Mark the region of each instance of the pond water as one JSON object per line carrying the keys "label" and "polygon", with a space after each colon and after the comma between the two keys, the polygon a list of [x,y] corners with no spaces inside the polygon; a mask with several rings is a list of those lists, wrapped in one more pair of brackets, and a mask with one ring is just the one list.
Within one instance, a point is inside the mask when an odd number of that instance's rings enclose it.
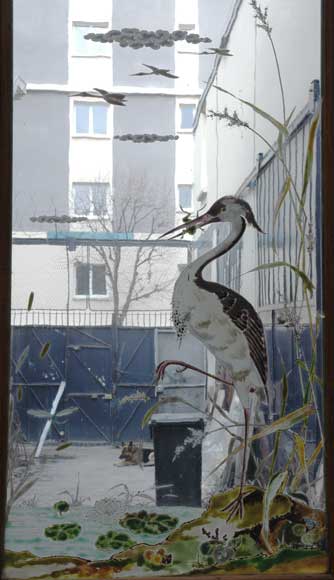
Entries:
{"label": "pond water", "polygon": [[[132,540],[137,543],[155,544],[165,539],[170,532],[158,535],[140,534],[134,534],[120,525],[119,521],[124,514],[119,512],[115,517],[98,514],[94,508],[90,506],[72,507],[69,512],[62,516],[58,516],[52,507],[48,508],[42,507],[18,507],[12,511],[10,521],[6,529],[6,548],[15,551],[29,551],[38,556],[63,555],[80,557],[94,560],[98,559],[102,560],[119,551],[111,549],[105,550],[96,548],[95,544],[99,535],[105,534],[110,530],[117,530],[128,533]],[[203,510],[199,508],[181,507],[173,507],[172,514],[170,507],[152,507],[137,505],[127,510],[127,513],[134,512],[144,509],[149,512],[164,513],[177,517],[180,524],[198,517]],[[76,539],[65,541],[53,541],[45,536],[45,528],[53,524],[78,523],[81,527],[81,533]]]}

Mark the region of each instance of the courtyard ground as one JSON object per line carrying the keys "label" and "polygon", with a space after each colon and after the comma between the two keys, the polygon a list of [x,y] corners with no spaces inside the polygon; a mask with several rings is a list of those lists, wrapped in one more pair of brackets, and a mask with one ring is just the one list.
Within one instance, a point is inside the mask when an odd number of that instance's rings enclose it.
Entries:
{"label": "courtyard ground", "polygon": [[125,466],[119,458],[121,449],[116,447],[100,445],[80,446],[72,446],[60,451],[56,451],[56,447],[48,445],[44,447],[40,458],[35,460],[34,471],[38,478],[35,484],[23,499],[28,502],[29,498],[34,498],[38,506],[47,506],[59,500],[59,495],[62,491],[66,490],[75,495],[79,476],[79,497],[84,498],[90,498],[85,500],[85,504],[93,504],[98,500],[110,496],[110,488],[122,483],[126,484],[131,494],[145,490],[149,494],[154,496],[154,465],[130,465]]}

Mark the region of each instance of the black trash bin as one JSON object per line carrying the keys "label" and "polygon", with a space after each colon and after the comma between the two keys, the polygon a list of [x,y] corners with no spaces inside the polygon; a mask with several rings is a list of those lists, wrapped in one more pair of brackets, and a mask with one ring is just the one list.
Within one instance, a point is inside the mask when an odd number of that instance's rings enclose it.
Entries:
{"label": "black trash bin", "polygon": [[185,439],[191,437],[193,431],[203,433],[204,427],[203,415],[192,413],[161,413],[153,415],[151,425],[154,445],[155,467],[156,501],[158,506],[174,506],[179,505],[196,507],[201,506],[202,453],[201,436],[196,444],[192,443],[184,445]]}

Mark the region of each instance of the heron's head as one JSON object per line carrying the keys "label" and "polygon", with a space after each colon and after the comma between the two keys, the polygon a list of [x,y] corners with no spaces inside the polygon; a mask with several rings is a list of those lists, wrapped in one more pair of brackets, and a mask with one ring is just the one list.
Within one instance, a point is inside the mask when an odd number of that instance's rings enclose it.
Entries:
{"label": "heron's head", "polygon": [[259,232],[264,233],[263,231],[257,223],[253,212],[249,204],[242,199],[231,196],[226,196],[216,200],[209,210],[196,218],[185,223],[170,230],[161,236],[162,237],[176,232],[180,232],[174,237],[177,237],[190,231],[192,232],[196,229],[218,222],[224,222],[237,223],[241,219],[248,225],[250,225],[257,229]]}

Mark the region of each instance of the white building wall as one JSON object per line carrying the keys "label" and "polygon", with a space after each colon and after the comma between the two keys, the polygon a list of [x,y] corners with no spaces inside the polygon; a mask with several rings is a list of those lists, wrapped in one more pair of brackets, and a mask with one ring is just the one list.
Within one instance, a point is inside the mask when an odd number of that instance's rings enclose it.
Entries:
{"label": "white building wall", "polygon": [[[288,116],[295,106],[297,112],[306,105],[311,81],[320,78],[320,30],[321,4],[320,0],[303,0],[302,10],[300,0],[268,0],[269,20],[272,27],[272,35],[278,56],[286,98],[286,110]],[[252,102],[278,119],[282,121],[282,108],[280,90],[274,58],[269,41],[264,31],[256,27],[253,10],[248,2],[243,2],[241,6],[229,40],[228,46],[234,57],[223,57],[214,84],[221,86],[241,98]],[[208,173],[210,181],[210,191],[220,192],[219,195],[233,195],[255,164],[257,153],[266,151],[268,147],[245,128],[228,128],[226,122],[208,119],[207,145],[208,149]],[[222,112],[226,106],[231,114],[236,110],[240,118],[263,135],[271,144],[277,139],[277,129],[272,125],[254,113],[252,109],[212,87],[207,100],[206,109]],[[213,184],[214,166],[218,161],[218,170]]]}
{"label": "white building wall", "polygon": [[[199,45],[190,44],[185,41],[178,41],[175,45],[175,75],[179,77],[175,82],[175,89],[188,89],[192,92],[197,92],[199,84],[198,73],[198,59]],[[198,0],[175,0],[175,30],[184,29],[184,25],[189,26],[193,25],[195,27],[190,29],[188,33],[198,33]],[[185,53],[195,53],[193,54],[183,54]]]}
{"label": "white building wall", "polygon": [[[321,4],[320,0],[296,0],[268,0],[265,4],[268,8],[269,21],[272,28],[272,36],[278,56],[286,100],[286,117],[295,108],[296,113],[302,110],[308,102],[311,81],[320,78],[321,69],[320,56],[321,43],[320,38]],[[281,93],[273,53],[265,31],[257,27],[252,6],[245,0],[241,5],[228,42],[232,57],[223,57],[213,83],[256,105],[279,120],[283,120]],[[244,127],[227,127],[227,121],[208,118],[201,114],[195,132],[195,181],[195,190],[199,191],[203,173],[197,166],[206,164],[207,171],[208,205],[223,195],[235,195],[243,182],[257,163],[258,154],[268,152],[268,146]],[[250,108],[211,86],[205,104],[206,116],[212,110],[223,113],[226,106],[230,114],[237,110],[239,118],[261,133],[269,143],[275,144],[278,134],[277,128],[257,114]],[[249,228],[244,236],[241,269],[242,274],[256,266],[256,233]],[[257,274],[241,276],[241,293],[256,305],[257,287]],[[202,140],[204,133],[206,146],[204,154]],[[248,200],[255,207],[255,200],[250,196]]]}
{"label": "white building wall", "polygon": [[67,269],[66,254],[63,247],[46,245],[41,246],[29,245],[18,245],[14,244],[12,248],[12,309],[22,308],[26,310],[30,293],[34,291],[33,309],[61,309],[66,308],[67,292]]}
{"label": "white building wall", "polygon": [[[75,266],[78,262],[82,263],[99,264],[103,263],[94,250],[83,246],[78,246],[76,250],[68,252],[67,257],[66,247],[61,245],[21,245],[13,244],[12,271],[12,309],[26,309],[30,293],[34,291],[33,310],[66,310],[68,302],[70,312],[74,310],[93,311],[100,310],[113,311],[113,302],[110,281],[107,282],[107,296],[90,298],[76,295],[76,289]],[[157,256],[152,263],[152,271],[149,275],[149,267],[145,266],[139,269],[141,278],[144,282],[144,292],[150,293],[158,283],[160,290],[141,300],[134,300],[130,306],[130,310],[144,310],[149,311],[170,310],[172,292],[175,280],[179,273],[179,265],[186,263],[187,259],[187,250],[183,248],[160,248]],[[123,247],[119,273],[120,307],[127,297],[137,251],[137,247]]]}
{"label": "white building wall", "polygon": [[[93,43],[93,41],[86,41],[92,43],[92,52],[91,56],[82,56],[77,54],[74,47],[72,29],[73,23],[94,23],[107,25],[106,28],[101,28],[101,32],[106,32],[110,29],[112,14],[112,0],[99,0],[95,2],[88,0],[69,0],[69,21],[68,25],[69,41],[69,84],[77,88],[82,87],[82,90],[90,90],[94,87],[107,89],[111,88],[113,75],[112,64],[112,44],[108,43],[104,49],[105,54],[101,55],[100,43]],[[94,56],[94,49],[96,46],[96,51]],[[90,86],[87,87],[87,80]]]}

